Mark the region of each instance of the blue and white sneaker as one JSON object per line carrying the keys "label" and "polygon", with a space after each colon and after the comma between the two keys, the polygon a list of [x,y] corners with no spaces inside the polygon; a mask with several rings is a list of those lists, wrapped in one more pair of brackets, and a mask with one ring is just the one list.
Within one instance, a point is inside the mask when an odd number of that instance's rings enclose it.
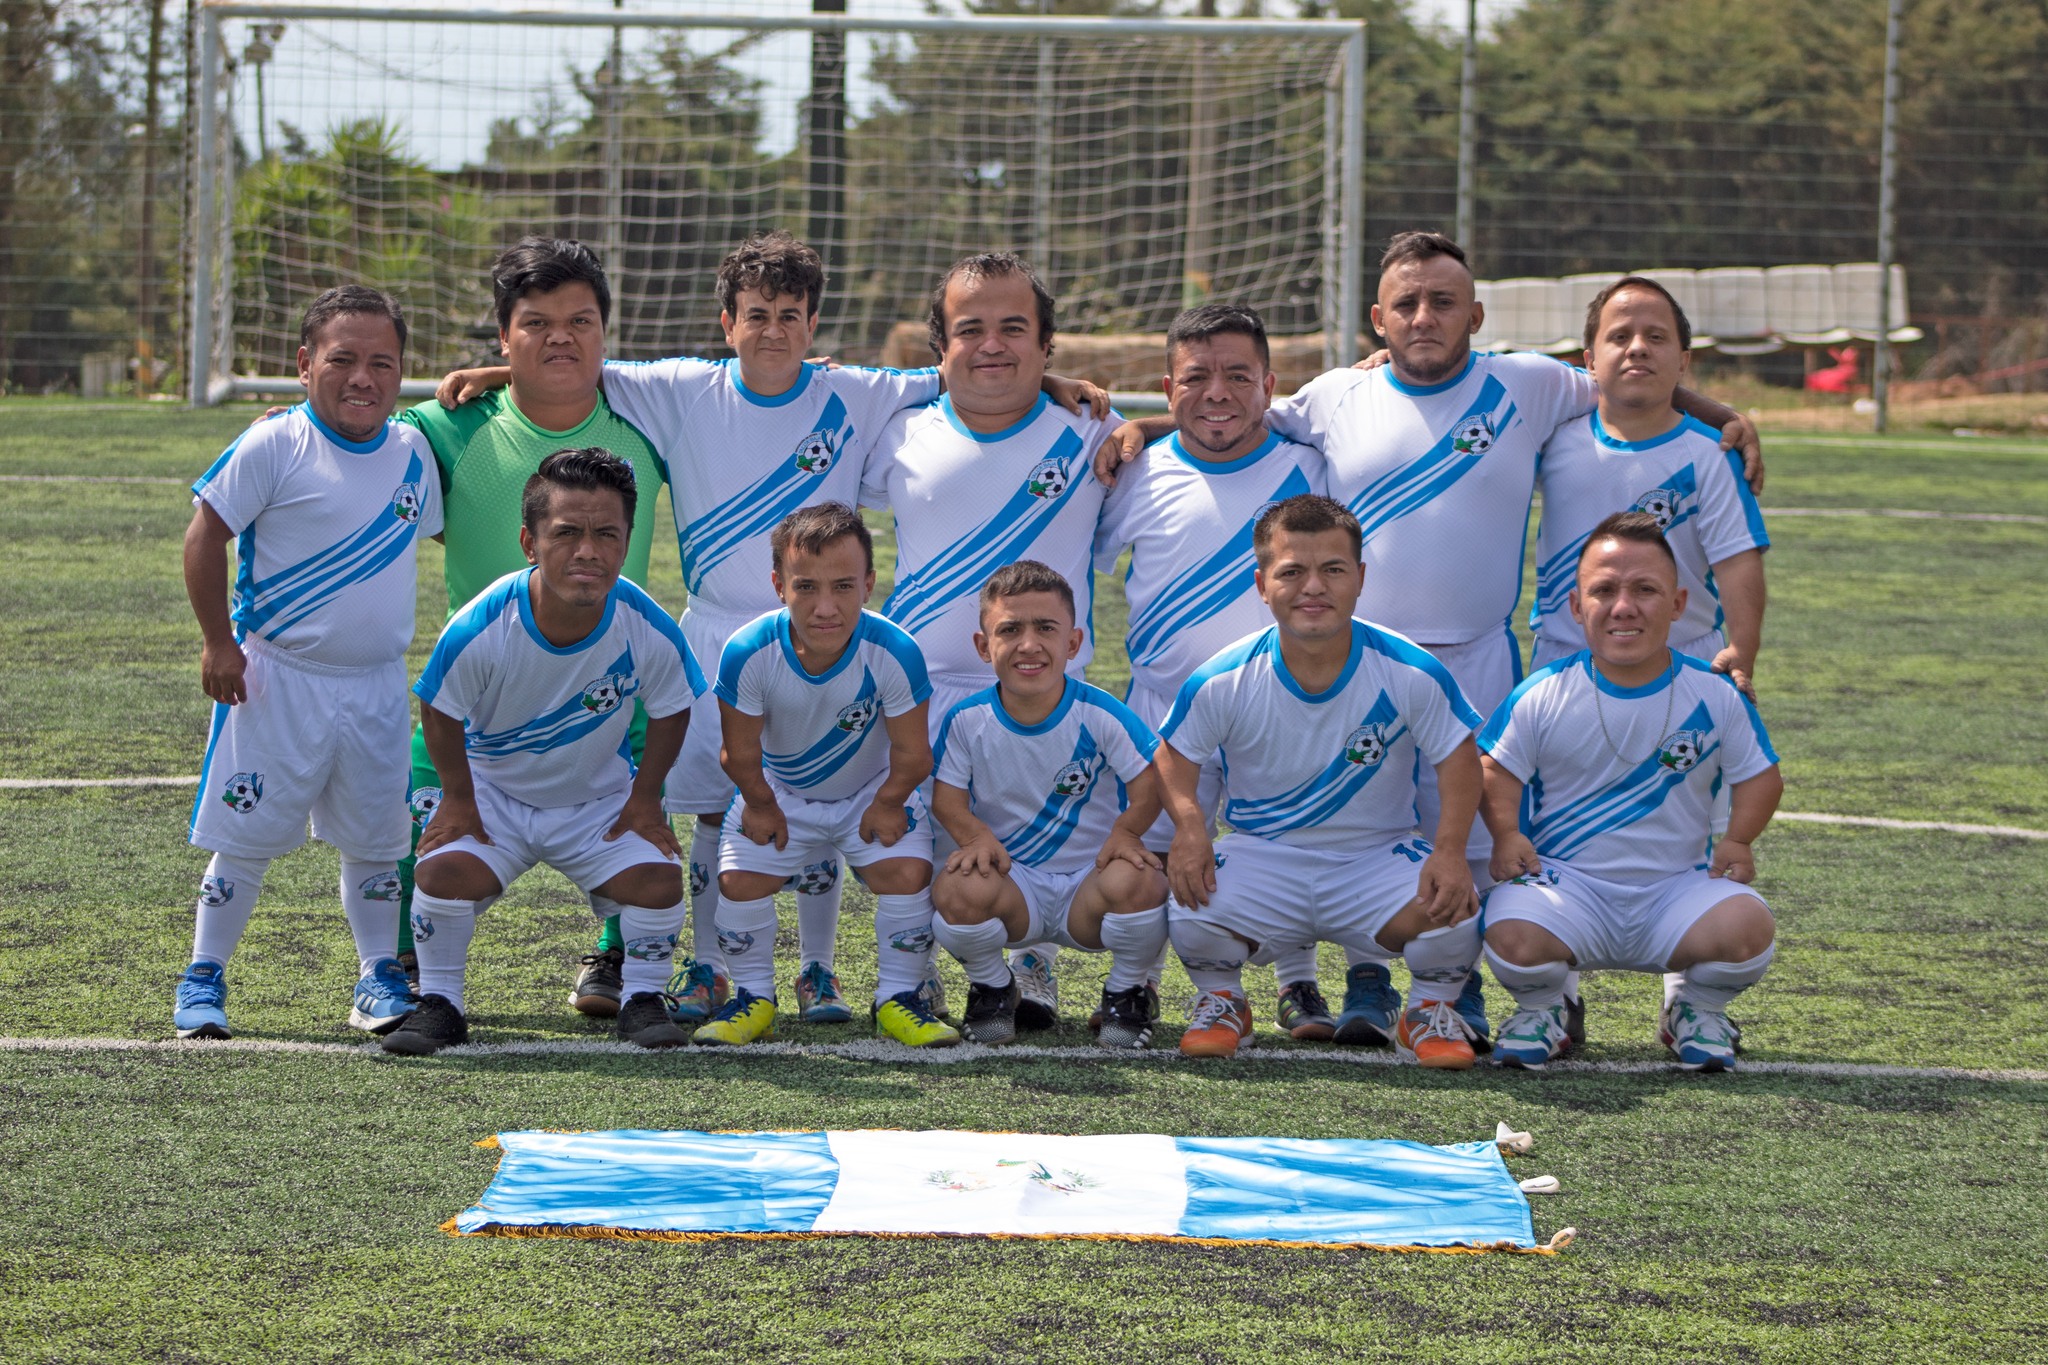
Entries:
{"label": "blue and white sneaker", "polygon": [[394,1029],[419,1003],[411,988],[404,969],[394,957],[379,959],[358,981],[348,1022],[351,1027],[382,1036]]}
{"label": "blue and white sneaker", "polygon": [[1520,1009],[1505,1022],[1493,1047],[1496,1062],[1502,1066],[1539,1071],[1551,1060],[1559,1056],[1571,1045],[1564,1006],[1560,1004],[1543,1010]]}
{"label": "blue and white sneaker", "polygon": [[1392,986],[1390,973],[1384,963],[1366,962],[1352,966],[1347,973],[1344,1006],[1337,1019],[1333,1041],[1343,1045],[1385,1047],[1391,1045],[1403,999]]}
{"label": "blue and white sneaker", "polygon": [[226,993],[225,967],[211,962],[193,961],[179,978],[176,993],[173,1023],[179,1039],[229,1039],[231,1035],[225,1010]]}
{"label": "blue and white sneaker", "polygon": [[1666,1006],[1660,1022],[1660,1039],[1684,1070],[1714,1073],[1735,1069],[1737,1030],[1724,1012],[1700,1010],[1690,1001],[1679,999]]}
{"label": "blue and white sneaker", "polygon": [[1489,1022],[1485,1006],[1480,969],[1475,964],[1455,1004],[1456,1011],[1472,1031],[1471,1041],[1476,1052],[1488,1053],[1492,1047]]}

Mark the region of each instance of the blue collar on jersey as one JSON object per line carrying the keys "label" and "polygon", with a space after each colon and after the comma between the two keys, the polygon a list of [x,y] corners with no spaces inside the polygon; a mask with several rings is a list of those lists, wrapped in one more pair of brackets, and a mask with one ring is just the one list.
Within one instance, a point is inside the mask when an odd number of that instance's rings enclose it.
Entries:
{"label": "blue collar on jersey", "polygon": [[1608,448],[1628,452],[1643,452],[1658,447],[1693,431],[1707,432],[1718,439],[1719,435],[1687,415],[1680,413],[1678,422],[1666,432],[1642,441],[1628,441],[1612,436],[1605,430],[1597,408],[1590,414],[1591,430],[1598,444]]}
{"label": "blue collar on jersey", "polygon": [[320,419],[308,400],[298,405],[315,428],[330,442],[349,452],[359,454],[369,454],[378,451],[389,435],[390,423],[388,418],[373,440],[366,442],[355,442],[342,437]]}
{"label": "blue collar on jersey", "polygon": [[1244,455],[1228,461],[1204,460],[1188,452],[1181,440],[1179,431],[1175,431],[1166,438],[1170,452],[1191,468],[1208,475],[1223,475],[1238,472],[1256,464],[1283,443],[1284,438],[1277,432],[1269,433],[1264,441],[1256,448]]}
{"label": "blue collar on jersey", "polygon": [[1596,687],[1605,694],[1620,699],[1636,699],[1656,695],[1673,682],[1679,670],[1679,655],[1667,648],[1670,657],[1665,671],[1650,682],[1634,688],[1626,688],[1613,683],[1602,674],[1593,660],[1590,649],[1584,652],[1585,665]]}
{"label": "blue collar on jersey", "polygon": [[1000,682],[992,689],[994,693],[992,709],[1000,724],[1013,733],[1024,736],[1033,736],[1047,732],[1057,725],[1070,709],[1081,689],[1073,677],[1062,672],[1063,690],[1061,698],[1045,719],[1034,725],[1025,725],[1015,720],[1007,711],[1003,703]]}
{"label": "blue collar on jersey", "polygon": [[840,657],[822,673],[813,674],[805,669],[794,649],[789,612],[785,607],[776,614],[775,635],[783,657],[792,671],[805,681],[815,685],[821,685],[833,679],[846,669],[859,652],[858,647],[865,637],[869,613],[862,611]]}
{"label": "blue collar on jersey", "polygon": [[1039,418],[1050,401],[1048,396],[1041,389],[1036,402],[1025,416],[1013,425],[998,432],[986,433],[976,432],[965,425],[956,412],[950,393],[942,394],[940,406],[948,421],[957,432],[978,443],[991,444],[1003,441],[1021,432]]}
{"label": "blue collar on jersey", "polygon": [[1271,626],[1268,647],[1276,675],[1290,694],[1309,704],[1322,704],[1340,695],[1355,673],[1364,652],[1365,626],[1354,618],[1352,622],[1350,651],[1344,667],[1335,681],[1322,692],[1310,693],[1301,686],[1287,668],[1280,644],[1279,628]]}
{"label": "blue collar on jersey", "polygon": [[780,394],[772,396],[761,395],[747,387],[742,379],[739,361],[734,356],[724,362],[728,368],[728,376],[735,390],[749,403],[763,407],[779,407],[792,402],[806,390],[815,367],[807,361],[801,365],[798,377],[787,390]]}
{"label": "blue collar on jersey", "polygon": [[1388,381],[1397,391],[1413,396],[1426,396],[1441,393],[1461,383],[1471,372],[1476,363],[1477,353],[1468,353],[1466,362],[1456,375],[1437,384],[1424,386],[1408,384],[1400,380],[1395,374],[1391,363],[1383,367]]}
{"label": "blue collar on jersey", "polygon": [[607,595],[602,616],[597,625],[582,639],[566,646],[558,646],[549,641],[540,630],[533,616],[531,600],[531,578],[538,568],[530,567],[520,575],[515,594],[520,620],[531,640],[544,651],[559,656],[571,656],[588,649],[605,634],[612,620],[619,593],[617,582]]}

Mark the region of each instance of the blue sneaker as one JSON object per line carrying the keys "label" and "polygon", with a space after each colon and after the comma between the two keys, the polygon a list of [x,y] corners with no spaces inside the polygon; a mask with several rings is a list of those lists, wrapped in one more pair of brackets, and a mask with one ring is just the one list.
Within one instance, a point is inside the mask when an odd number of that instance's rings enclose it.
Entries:
{"label": "blue sneaker", "polygon": [[384,958],[377,961],[358,981],[348,1022],[354,1028],[378,1035],[389,1033],[418,1005],[404,970],[395,958]]}
{"label": "blue sneaker", "polygon": [[1455,1004],[1456,1011],[1472,1031],[1471,1043],[1476,1053],[1486,1053],[1492,1051],[1489,1023],[1485,1007],[1480,970],[1475,964]]}
{"label": "blue sneaker", "polygon": [[1520,1009],[1504,1023],[1493,1049],[1497,1063],[1502,1066],[1539,1071],[1571,1046],[1564,1005],[1559,1005],[1543,1010]]}
{"label": "blue sneaker", "polygon": [[231,1036],[225,1011],[226,987],[224,967],[211,962],[193,961],[180,977],[177,985],[173,1023],[179,1039],[227,1039]]}
{"label": "blue sneaker", "polygon": [[1347,973],[1343,1008],[1337,1020],[1333,1041],[1343,1045],[1385,1047],[1391,1045],[1402,1003],[1401,994],[1392,987],[1390,974],[1386,965],[1367,961],[1351,967]]}

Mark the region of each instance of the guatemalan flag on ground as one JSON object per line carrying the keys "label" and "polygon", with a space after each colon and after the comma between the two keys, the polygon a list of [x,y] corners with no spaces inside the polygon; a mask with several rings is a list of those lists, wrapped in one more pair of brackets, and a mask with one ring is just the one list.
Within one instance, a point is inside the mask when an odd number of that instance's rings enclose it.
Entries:
{"label": "guatemalan flag on ground", "polygon": [[1431,1146],[1402,1141],[1006,1134],[948,1131],[850,1131],[740,1134],[679,1131],[525,1132],[485,1141],[503,1149],[499,1169],[479,1203],[444,1226],[455,1235],[610,1236],[691,1239],[705,1236],[863,1234],[1196,1239],[1442,1249],[1536,1250],[1529,1205],[1493,1141]]}

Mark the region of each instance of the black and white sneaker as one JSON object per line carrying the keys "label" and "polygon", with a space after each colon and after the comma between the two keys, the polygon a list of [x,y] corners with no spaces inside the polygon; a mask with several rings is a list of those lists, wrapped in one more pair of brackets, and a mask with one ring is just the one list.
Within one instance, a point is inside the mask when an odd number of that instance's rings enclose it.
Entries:
{"label": "black and white sneaker", "polygon": [[438,994],[429,994],[394,1030],[383,1038],[381,1046],[385,1051],[402,1055],[425,1056],[433,1054],[444,1048],[467,1043],[469,1036],[467,1021],[461,1010],[445,997]]}
{"label": "black and white sneaker", "polygon": [[962,1035],[967,1041],[988,1045],[999,1045],[1014,1041],[1018,1031],[1018,1011],[1022,985],[1014,974],[1006,986],[997,987],[970,981],[967,1005],[960,1027]]}
{"label": "black and white sneaker", "polygon": [[1582,997],[1567,996],[1563,999],[1564,1021],[1564,1030],[1571,1048],[1583,1049],[1586,1040],[1585,1005]]}
{"label": "black and white sneaker", "polygon": [[619,1014],[622,989],[623,947],[616,947],[584,956],[581,960],[581,969],[569,996],[569,1002],[578,1012],[595,1017],[613,1017]]}
{"label": "black and white sneaker", "polygon": [[1016,1012],[1017,1028],[1032,1031],[1050,1029],[1058,1023],[1058,991],[1051,953],[1045,948],[1035,947],[1011,956],[1010,965],[1021,996]]}
{"label": "black and white sneaker", "polygon": [[1155,986],[1149,982],[1113,993],[1105,987],[1099,1011],[1101,1022],[1097,1037],[1097,1044],[1103,1048],[1122,1050],[1142,1049],[1149,1045],[1154,1024],[1159,1016],[1158,994]]}
{"label": "black and white sneaker", "polygon": [[650,1049],[686,1046],[690,1041],[690,1034],[674,1021],[668,1011],[666,998],[661,992],[640,992],[627,999],[618,1014],[615,1028],[617,1040]]}

